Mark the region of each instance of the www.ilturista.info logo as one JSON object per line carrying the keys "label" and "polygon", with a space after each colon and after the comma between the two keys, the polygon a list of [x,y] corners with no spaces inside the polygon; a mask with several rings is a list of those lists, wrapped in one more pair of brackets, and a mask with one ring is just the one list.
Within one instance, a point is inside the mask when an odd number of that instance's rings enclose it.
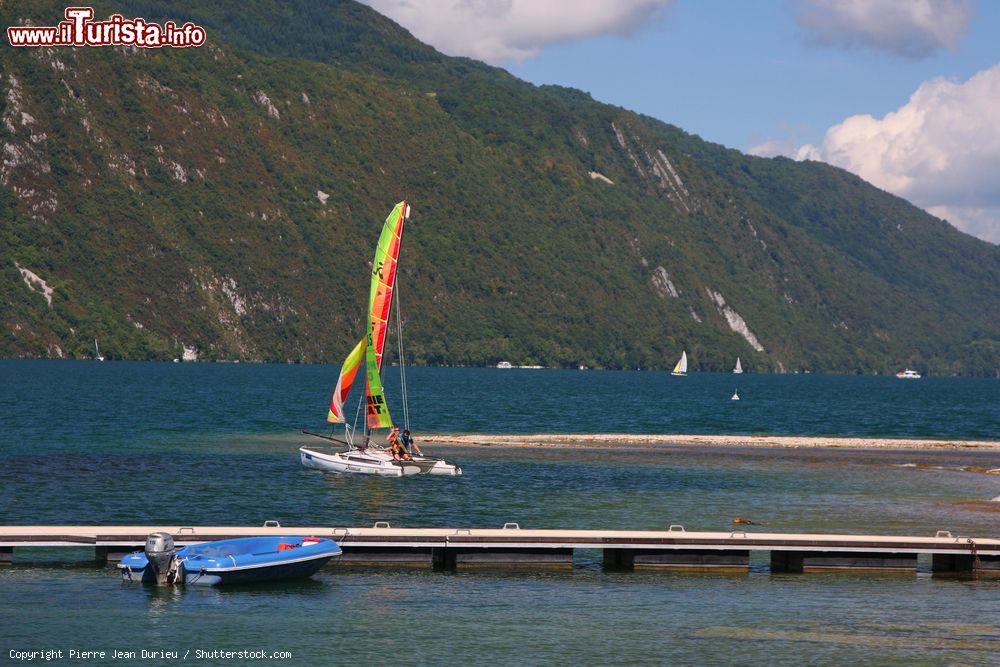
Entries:
{"label": "www.ilturista.info logo", "polygon": [[188,22],[179,27],[172,21],[159,25],[140,18],[126,19],[121,15],[113,14],[105,21],[93,21],[94,11],[92,7],[66,7],[64,20],[56,26],[39,27],[33,26],[16,26],[7,28],[8,41],[13,46],[41,47],[46,46],[103,46],[122,45],[148,48],[201,46],[205,42],[206,34],[204,28]]}

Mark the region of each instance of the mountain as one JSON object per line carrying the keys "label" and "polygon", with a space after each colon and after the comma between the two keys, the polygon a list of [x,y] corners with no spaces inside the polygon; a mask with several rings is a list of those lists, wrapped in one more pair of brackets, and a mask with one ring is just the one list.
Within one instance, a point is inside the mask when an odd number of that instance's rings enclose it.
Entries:
{"label": "mountain", "polygon": [[[395,202],[407,198],[414,210],[401,254],[399,289],[409,361],[428,364],[492,364],[499,360],[560,366],[668,368],[686,348],[694,370],[729,370],[738,354],[752,371],[885,372],[908,366],[935,373],[996,374],[1000,361],[1000,250],[841,170],[822,163],[757,158],[711,143],[658,120],[595,101],[584,92],[553,86],[536,87],[479,61],[443,56],[365,5],[331,0],[230,2],[131,0],[97,5],[98,17],[116,11],[153,20],[191,20],[206,27],[209,41],[201,48],[151,50],[124,48],[5,48],[0,68],[0,216],[0,356],[89,357],[95,337],[110,358],[167,359],[188,352],[206,358],[338,363],[363,331],[367,272],[381,223]],[[3,24],[55,25],[65,5],[47,1],[0,3]]]}

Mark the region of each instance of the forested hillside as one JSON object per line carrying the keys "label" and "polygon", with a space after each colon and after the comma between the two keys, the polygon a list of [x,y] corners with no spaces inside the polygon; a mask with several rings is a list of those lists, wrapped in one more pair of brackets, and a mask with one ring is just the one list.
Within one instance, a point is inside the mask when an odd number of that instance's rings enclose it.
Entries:
{"label": "forested hillside", "polygon": [[[111,358],[204,358],[338,363],[362,333],[369,264],[382,221],[395,202],[406,198],[415,211],[401,252],[399,286],[409,362],[429,364],[492,364],[499,360],[560,366],[666,368],[687,348],[693,370],[728,370],[738,354],[752,371],[885,372],[908,366],[934,373],[995,374],[1000,363],[1000,248],[973,238],[842,170],[820,163],[751,157],[567,88],[531,86],[494,67],[438,53],[365,5],[334,0],[232,3],[129,0],[96,8],[151,19],[193,20],[208,28],[207,45],[188,49],[68,48],[18,49],[5,45],[0,63],[0,217],[0,356],[89,357],[96,337]],[[0,3],[3,24],[55,25],[66,5],[47,1]]]}

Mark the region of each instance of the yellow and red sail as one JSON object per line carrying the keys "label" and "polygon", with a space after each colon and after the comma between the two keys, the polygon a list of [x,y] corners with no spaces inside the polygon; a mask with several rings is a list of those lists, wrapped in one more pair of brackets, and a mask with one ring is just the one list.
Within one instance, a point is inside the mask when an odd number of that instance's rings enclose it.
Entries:
{"label": "yellow and red sail", "polygon": [[343,405],[348,395],[357,373],[365,357],[366,339],[361,339],[344,361],[333,395],[328,412],[327,421],[333,423],[341,423],[345,421]]}
{"label": "yellow and red sail", "polygon": [[385,341],[395,282],[399,251],[404,222],[409,217],[409,207],[404,200],[396,205],[385,221],[378,243],[372,267],[368,318],[366,336],[355,347],[344,362],[328,415],[328,422],[344,422],[343,405],[363,359],[366,369],[366,417],[369,428],[392,427],[392,421],[386,404],[380,376]]}

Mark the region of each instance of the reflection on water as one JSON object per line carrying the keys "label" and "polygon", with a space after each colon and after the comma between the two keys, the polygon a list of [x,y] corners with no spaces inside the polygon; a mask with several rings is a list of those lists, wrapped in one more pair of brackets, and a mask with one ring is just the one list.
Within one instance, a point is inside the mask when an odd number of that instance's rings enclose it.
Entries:
{"label": "reflection on water", "polygon": [[[957,625],[952,628],[941,628],[941,636],[928,637],[922,634],[922,629],[910,628],[893,630],[902,633],[894,636],[875,634],[868,632],[800,631],[777,629],[737,627],[711,627],[697,631],[698,637],[737,639],[761,641],[773,640],[795,642],[812,642],[847,645],[858,647],[879,647],[905,649],[939,649],[1000,652],[1000,628],[992,627],[987,633],[996,637],[992,640],[961,638],[968,633],[962,629],[968,626]],[[977,632],[972,634],[980,635],[984,633]]]}
{"label": "reflection on water", "polygon": [[88,645],[98,649],[291,650],[296,664],[351,662],[517,664],[548,661],[597,662],[614,654],[616,662],[714,663],[737,656],[748,664],[801,664],[806,649],[811,663],[875,662],[983,664],[1000,650],[1000,630],[995,621],[998,582],[848,572],[834,577],[766,573],[759,569],[743,575],[605,572],[591,563],[570,571],[468,571],[386,570],[328,566],[310,581],[219,589],[201,587],[154,588],[122,583],[111,568],[12,567],[0,570],[0,617],[5,618],[4,637],[11,646],[33,645],[41,635],[54,649]]}

